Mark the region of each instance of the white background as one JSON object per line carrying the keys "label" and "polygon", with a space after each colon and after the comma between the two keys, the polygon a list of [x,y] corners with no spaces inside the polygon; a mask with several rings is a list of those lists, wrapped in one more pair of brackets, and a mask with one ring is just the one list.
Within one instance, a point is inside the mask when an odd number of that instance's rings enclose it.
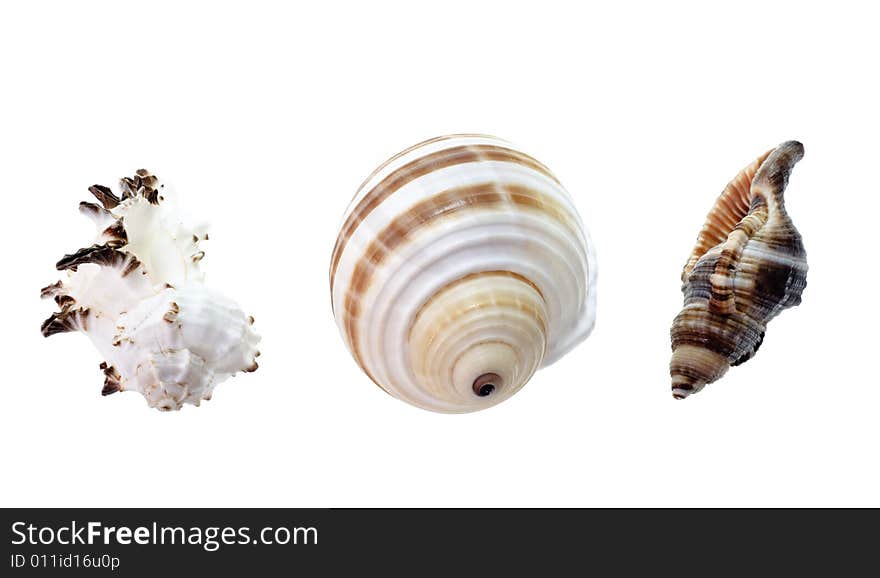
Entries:
{"label": "white background", "polygon": [[[323,2],[300,8],[293,3],[71,2],[6,4],[0,11],[0,173],[3,182],[2,385],[0,448],[2,506],[493,506],[818,505],[880,506],[880,383],[876,377],[877,285],[878,13],[872,6],[837,2],[820,9],[802,2],[670,3],[469,2]],[[599,319],[592,337],[502,405],[477,414],[448,416],[415,409],[386,395],[357,370],[338,334],[330,309],[327,268],[341,215],[361,180],[386,157],[422,139],[450,132],[483,132],[510,139],[551,167],[573,195],[595,241],[599,258]],[[92,225],[75,211],[91,183],[108,183],[144,166],[175,185],[188,209],[213,223],[203,267],[209,280],[252,312],[263,339],[260,371],[220,384],[212,401],[168,415],[152,410],[133,392],[102,398],[98,354],[82,334],[41,338],[38,327],[54,306],[38,299],[39,288],[57,279],[55,260],[91,241]],[[807,149],[790,182],[787,205],[808,249],[810,269],[803,304],[773,321],[757,357],[685,402],[673,401],[668,387],[669,324],[681,305],[679,274],[708,210],[727,181],[762,152],[786,139],[800,139]]]}

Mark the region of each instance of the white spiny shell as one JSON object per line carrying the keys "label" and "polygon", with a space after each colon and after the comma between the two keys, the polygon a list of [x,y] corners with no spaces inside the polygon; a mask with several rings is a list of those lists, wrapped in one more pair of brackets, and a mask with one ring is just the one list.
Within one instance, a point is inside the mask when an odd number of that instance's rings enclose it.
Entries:
{"label": "white spiny shell", "polygon": [[388,393],[422,408],[448,413],[475,411],[499,403],[520,389],[540,367],[554,362],[588,336],[594,324],[596,267],[592,246],[570,196],[545,166],[504,140],[482,135],[453,135],[427,140],[389,159],[364,182],[346,212],[332,258],[330,273],[333,312],[346,344],[363,370]]}
{"label": "white spiny shell", "polygon": [[198,244],[207,237],[205,226],[192,227],[182,222],[171,192],[147,171],[138,171],[134,178],[121,180],[119,196],[107,187],[94,186],[89,189],[103,204],[81,203],[80,211],[94,220],[99,230],[95,244],[63,258],[56,267],[69,273],[67,279],[43,289],[43,297],[54,297],[61,309],[43,324],[43,335],[79,330],[87,334],[106,361],[101,366],[105,374],[104,395],[129,389],[143,394],[151,407],[166,410],[178,409],[185,403],[197,404],[211,397],[214,386],[239,371],[255,371],[258,337],[252,328],[252,321],[233,301],[204,286],[199,263],[204,255]]}

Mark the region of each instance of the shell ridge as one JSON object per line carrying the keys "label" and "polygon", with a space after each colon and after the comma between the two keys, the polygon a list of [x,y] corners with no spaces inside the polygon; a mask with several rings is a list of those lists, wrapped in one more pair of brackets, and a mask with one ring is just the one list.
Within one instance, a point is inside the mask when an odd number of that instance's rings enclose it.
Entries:
{"label": "shell ridge", "polygon": [[710,292],[709,307],[710,311],[724,315],[732,314],[736,306],[734,283],[741,256],[746,245],[760,228],[766,223],[767,217],[766,205],[757,202],[752,210],[736,225],[726,241],[721,247],[721,254],[715,265],[714,272],[710,278]]}
{"label": "shell ridge", "polygon": [[364,195],[347,217],[338,236],[331,259],[331,287],[345,245],[359,224],[386,199],[409,182],[444,167],[487,160],[489,158],[521,163],[547,175],[550,179],[557,180],[546,167],[531,157],[512,148],[497,145],[465,145],[443,149],[426,157],[419,157],[391,173]]}
{"label": "shell ridge", "polygon": [[[100,365],[105,377],[102,396],[129,389],[140,392],[152,408],[176,410],[186,403],[197,405],[211,396],[214,385],[238,371],[255,371],[259,337],[250,327],[253,318],[246,317],[236,304],[203,287],[198,262],[204,254],[198,250],[199,240],[207,237],[201,228],[189,226],[178,217],[176,204],[164,202],[163,185],[147,171],[140,168],[133,177],[120,179],[121,196],[108,187],[94,184],[89,190],[102,204],[80,203],[80,212],[95,221],[98,239],[91,245],[63,257],[55,267],[68,273],[66,282],[60,281],[41,289],[41,298],[53,298],[61,309],[40,326],[44,337],[71,330],[85,333],[106,360]],[[177,301],[185,297],[199,306],[182,311]],[[196,328],[187,335],[186,327]]]}
{"label": "shell ridge", "polygon": [[[807,264],[801,238],[785,210],[784,194],[793,166],[803,157],[803,145],[796,141],[787,141],[767,153],[741,172],[727,187],[711,211],[682,276],[683,307],[674,320],[670,333],[673,352],[670,368],[673,396],[680,399],[699,391],[725,374],[729,367],[739,365],[754,357],[765,338],[767,324],[783,310],[799,304],[806,281]],[[732,193],[743,202],[744,183],[752,173],[748,190],[748,211],[731,227],[728,212]],[[714,235],[729,228],[725,241],[707,248]],[[742,212],[741,202],[735,209]]]}
{"label": "shell ridge", "polygon": [[682,279],[688,276],[700,258],[713,248],[725,240],[733,228],[748,212],[751,205],[751,184],[755,175],[765,160],[775,149],[770,149],[744,168],[727,184],[710,211],[698,236],[697,242],[682,272]]}
{"label": "shell ridge", "polygon": [[[425,200],[396,218],[374,237],[372,242],[359,259],[349,281],[349,287],[345,294],[344,305],[341,313],[345,321],[345,330],[355,358],[361,358],[357,334],[356,320],[360,315],[360,300],[369,286],[373,271],[392,255],[395,248],[406,241],[412,230],[428,226],[432,222],[466,210],[485,210],[494,206],[503,206],[506,195],[511,205],[526,205],[517,209],[540,211],[540,207],[530,207],[530,190],[516,185],[508,184],[503,187],[504,194],[499,193],[497,183],[489,181],[483,183],[445,190]],[[554,207],[554,214],[565,214],[562,208]],[[549,205],[549,201],[545,201],[543,205]]]}
{"label": "shell ridge", "polygon": [[432,139],[433,144],[411,147],[387,160],[362,183],[345,213],[330,261],[331,307],[342,337],[359,367],[385,392],[419,407],[449,413],[472,411],[496,404],[521,388],[538,368],[554,360],[585,337],[594,323],[594,251],[571,197],[547,167],[509,144],[492,138],[460,138],[454,136]]}

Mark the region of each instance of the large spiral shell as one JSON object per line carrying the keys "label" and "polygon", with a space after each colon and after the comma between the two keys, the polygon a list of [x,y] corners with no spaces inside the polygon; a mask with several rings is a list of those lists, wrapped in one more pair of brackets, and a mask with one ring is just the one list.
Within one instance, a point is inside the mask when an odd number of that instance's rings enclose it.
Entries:
{"label": "large spiral shell", "polygon": [[571,198],[556,178],[543,164],[500,139],[478,135],[451,135],[428,140],[403,151],[382,164],[360,187],[347,211],[331,258],[330,277],[333,311],[345,343],[364,372],[390,394],[424,409],[451,413],[475,411],[499,403],[519,390],[541,366],[554,362],[588,336],[594,324],[596,269],[592,246]]}
{"label": "large spiral shell", "polygon": [[673,353],[670,368],[673,396],[680,399],[698,391],[723,376],[729,367],[743,363],[755,355],[764,338],[767,324],[784,309],[798,305],[805,287],[807,270],[806,255],[800,235],[786,212],[783,196],[792,168],[803,157],[803,147],[799,142],[789,141],[767,152],[741,171],[727,186],[710,212],[682,274],[684,307],[673,322],[671,333]]}

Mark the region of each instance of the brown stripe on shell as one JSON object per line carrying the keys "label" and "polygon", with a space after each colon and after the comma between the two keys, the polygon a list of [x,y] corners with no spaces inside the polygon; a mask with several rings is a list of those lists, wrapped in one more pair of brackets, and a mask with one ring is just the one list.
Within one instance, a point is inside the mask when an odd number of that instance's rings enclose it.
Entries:
{"label": "brown stripe on shell", "polygon": [[145,169],[138,169],[133,177],[123,177],[120,182],[123,192],[123,199],[127,199],[139,195],[144,197],[152,204],[158,204],[161,198],[156,187],[158,183],[158,178]]}
{"label": "brown stripe on shell", "polygon": [[95,184],[87,189],[95,196],[106,210],[111,210],[117,207],[121,203],[121,199],[114,194],[111,189],[105,186]]}
{"label": "brown stripe on shell", "polygon": [[711,294],[708,304],[709,310],[721,314],[730,314],[734,312],[735,305],[734,298],[734,277],[730,272],[734,270],[747,243],[766,222],[768,217],[767,205],[762,196],[756,195],[752,202],[752,209],[734,228],[721,246],[720,255],[715,265],[714,272],[709,279]]}
{"label": "brown stripe on shell", "polygon": [[60,333],[78,331],[86,331],[88,326],[87,321],[89,314],[89,309],[65,309],[52,315],[44,321],[41,327],[41,332],[44,337],[48,337],[55,334]]}
{"label": "brown stripe on shell", "polygon": [[54,299],[57,305],[62,309],[68,308],[73,306],[76,302],[75,298],[69,295],[65,294],[56,295]]}
{"label": "brown stripe on shell", "polygon": [[376,168],[361,184],[358,188],[354,196],[356,198],[362,189],[378,174],[392,163],[406,155],[418,149],[435,143],[458,138],[483,138],[495,140],[495,137],[481,134],[471,134],[463,133],[461,134],[453,134],[436,137],[422,141],[403,150],[389,158]]}
{"label": "brown stripe on shell", "polygon": [[[527,285],[537,292],[543,300],[544,295],[537,285],[525,276],[511,271],[489,270],[465,275],[450,282],[439,289],[421,305],[411,318],[407,331],[407,340],[411,340],[413,331],[419,319],[423,313],[433,302],[462,284],[479,278],[490,277],[506,277],[514,279]],[[473,306],[478,309],[501,306],[523,311],[540,323],[544,335],[548,333],[545,319],[533,308],[529,307],[524,303],[512,299],[508,301],[500,299],[494,301]],[[431,328],[435,330],[434,336],[442,332],[445,327],[438,325]],[[487,343],[505,343],[500,341],[487,341],[474,344]],[[457,364],[458,358],[450,366],[453,367]]]}
{"label": "brown stripe on shell", "polygon": [[773,203],[773,209],[782,208],[783,202],[782,198],[792,167],[803,157],[803,146],[799,143],[791,141],[777,147],[764,156],[757,171],[749,183],[748,210],[729,232],[720,245],[720,256],[716,262],[714,271],[709,280],[711,293],[708,306],[710,312],[726,315],[734,314],[736,308],[734,278],[742,253],[748,243],[757,238],[768,220],[770,211],[767,203]]}
{"label": "brown stripe on shell", "polygon": [[122,387],[121,383],[122,377],[114,367],[110,366],[105,362],[102,362],[99,367],[103,372],[105,376],[104,386],[100,395],[105,396],[121,391]]}
{"label": "brown stripe on shell", "polygon": [[57,282],[42,288],[41,291],[41,298],[43,299],[54,298],[59,295],[64,293],[65,289],[64,290],[63,282],[59,280]]}
{"label": "brown stripe on shell", "polygon": [[683,270],[682,275],[683,280],[688,276],[697,262],[707,251],[725,241],[730,233],[741,219],[748,213],[751,205],[751,183],[759,168],[774,149],[770,149],[742,170],[737,175],[725,188],[708,215],[702,229],[698,235],[697,243],[692,252]]}
{"label": "brown stripe on shell", "polygon": [[76,269],[81,264],[92,263],[108,267],[122,268],[121,275],[125,277],[136,269],[141,264],[134,256],[108,244],[100,245],[96,244],[65,256],[55,265],[58,270]]}
{"label": "brown stripe on shell", "polygon": [[123,219],[121,218],[116,220],[113,224],[107,227],[102,234],[107,240],[107,245],[115,247],[120,247],[128,243],[127,233],[124,226]]}
{"label": "brown stripe on shell", "polygon": [[670,333],[673,351],[682,345],[691,345],[711,351],[732,360],[738,359],[748,352],[749,348],[743,349],[742,343],[750,343],[765,332],[765,325],[742,315],[719,315],[714,324],[705,325],[705,312],[697,308],[685,308],[676,316]]}
{"label": "brown stripe on shell", "polygon": [[112,214],[106,209],[97,204],[84,201],[79,203],[79,209],[80,213],[96,221],[102,217],[106,217],[110,218]]}
{"label": "brown stripe on shell", "polygon": [[469,282],[478,278],[489,277],[507,277],[515,279],[529,286],[539,294],[543,300],[544,295],[538,286],[528,278],[515,272],[499,270],[488,270],[467,274],[451,281],[439,289],[432,295],[416,310],[415,314],[411,317],[407,332],[409,338],[417,321],[422,314],[434,301],[463,283]]}
{"label": "brown stripe on shell", "polygon": [[672,359],[670,363],[670,373],[672,389],[672,394],[675,399],[683,399],[694,393],[701,391],[707,384],[712,383],[724,375],[729,367],[729,363],[725,357],[698,345],[683,345],[674,350]]}
{"label": "brown stripe on shell", "polygon": [[169,323],[174,323],[177,319],[180,312],[179,306],[176,302],[172,302],[169,307],[169,310],[163,315],[163,320]]}
{"label": "brown stripe on shell", "polygon": [[344,299],[343,323],[354,357],[362,367],[357,340],[356,320],[361,314],[360,298],[369,287],[373,272],[418,228],[442,218],[446,218],[462,211],[514,205],[526,210],[538,210],[555,216],[558,221],[572,230],[572,234],[577,235],[576,226],[571,223],[567,209],[548,196],[530,188],[518,185],[500,185],[490,182],[450,189],[420,202],[394,220],[375,237],[357,263],[350,279]]}
{"label": "brown stripe on shell", "polygon": [[[478,278],[489,277],[506,277],[515,279],[529,286],[539,294],[543,300],[544,295],[538,286],[528,278],[515,272],[499,270],[488,270],[468,274],[453,280],[439,289],[424,302],[417,310],[410,320],[407,332],[408,340],[418,320],[422,314],[434,301],[463,283],[469,282]],[[526,311],[533,312],[536,319],[541,319],[534,310],[522,308],[521,304],[517,304],[517,308]],[[548,328],[544,326],[545,334]]]}
{"label": "brown stripe on shell", "polygon": [[330,272],[331,292],[340,259],[345,246],[360,223],[387,198],[402,187],[416,179],[430,173],[444,168],[467,163],[489,161],[503,161],[521,165],[536,171],[558,183],[556,178],[547,167],[532,157],[513,149],[495,145],[464,145],[439,151],[414,160],[392,172],[366,194],[348,216],[340,231],[333,253]]}

